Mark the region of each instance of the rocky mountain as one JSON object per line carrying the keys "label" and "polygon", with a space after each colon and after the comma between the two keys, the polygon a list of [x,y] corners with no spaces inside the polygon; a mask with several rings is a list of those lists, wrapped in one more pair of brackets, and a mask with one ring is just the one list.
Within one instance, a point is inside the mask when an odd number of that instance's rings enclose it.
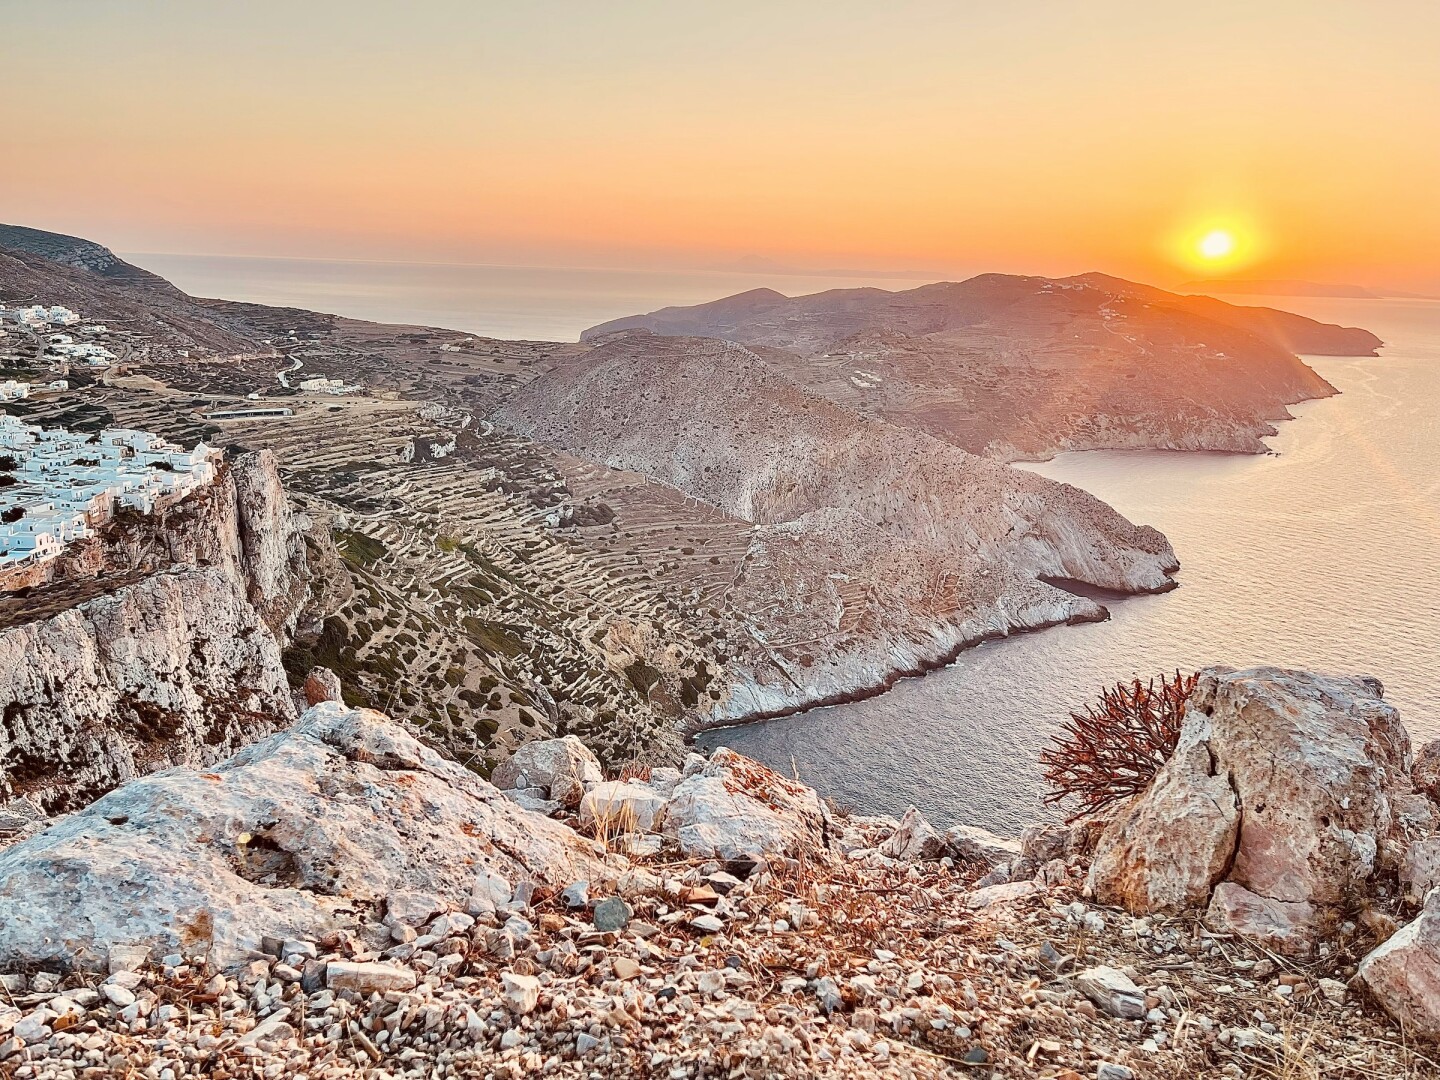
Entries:
{"label": "rocky mountain", "polygon": [[293,513],[280,483],[273,454],[263,451],[236,458],[215,483],[155,515],[121,514],[115,524],[48,564],[46,580],[0,598],[0,698],[6,702],[0,724],[0,805],[21,800],[48,811],[83,805],[121,781],[177,763],[206,765],[293,720],[295,706],[280,655],[297,633],[313,632],[331,597],[325,594],[323,541],[306,540],[307,520]]}
{"label": "rocky mountain", "polygon": [[176,296],[183,295],[165,279],[121,259],[103,245],[82,238],[20,226],[0,224],[0,247],[15,253],[23,252],[38,256],[49,262],[88,272],[106,279],[115,284],[146,286]]}
{"label": "rocky mountain", "polygon": [[769,711],[882,685],[895,665],[874,655],[910,655],[909,669],[940,661],[964,643],[998,633],[1102,614],[1096,603],[1042,582],[1067,579],[1123,593],[1163,590],[1177,564],[1167,542],[1153,528],[1137,527],[1088,494],[971,454],[933,437],[866,418],[796,386],[750,349],[711,339],[660,338],[644,332],[612,336],[587,355],[541,376],[513,395],[497,414],[498,421],[531,438],[617,469],[642,473],[758,528],[730,590],[742,609],[772,608],[763,637],[772,644],[805,640],[803,673],[743,679],[746,708]]}
{"label": "rocky mountain", "polygon": [[1335,391],[1293,353],[1373,354],[1381,342],[1366,331],[1327,325],[1272,309],[1239,307],[1206,297],[1181,296],[1098,273],[1056,279],[988,274],[957,283],[940,283],[902,292],[852,288],[793,298],[762,289],[688,308],[669,308],[596,326],[581,338],[595,343],[615,331],[641,329],[668,336],[712,336],[752,347],[794,382],[849,408],[939,436],[973,452],[1003,457],[1047,456],[1061,449],[1149,446],[1258,452],[1289,404]]}
{"label": "rocky mountain", "polygon": [[129,337],[134,352],[159,359],[191,354],[221,357],[274,353],[266,337],[219,306],[190,297],[162,278],[118,258],[106,247],[83,239],[11,225],[0,225],[0,304],[16,305],[44,300],[46,304],[61,304],[96,320],[105,319]]}

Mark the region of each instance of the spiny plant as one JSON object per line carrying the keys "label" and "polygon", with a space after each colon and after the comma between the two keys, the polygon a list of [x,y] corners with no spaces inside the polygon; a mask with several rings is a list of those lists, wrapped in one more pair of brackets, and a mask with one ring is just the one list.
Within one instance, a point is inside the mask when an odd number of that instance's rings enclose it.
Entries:
{"label": "spiny plant", "polygon": [[1080,809],[1067,820],[1072,821],[1142,792],[1175,750],[1185,706],[1198,681],[1198,673],[1183,677],[1177,669],[1173,678],[1162,675],[1146,684],[1137,679],[1102,691],[1098,704],[1087,705],[1083,713],[1072,711],[1070,720],[1040,755],[1044,778],[1050,789],[1043,801],[1048,805],[1073,797],[1078,800]]}

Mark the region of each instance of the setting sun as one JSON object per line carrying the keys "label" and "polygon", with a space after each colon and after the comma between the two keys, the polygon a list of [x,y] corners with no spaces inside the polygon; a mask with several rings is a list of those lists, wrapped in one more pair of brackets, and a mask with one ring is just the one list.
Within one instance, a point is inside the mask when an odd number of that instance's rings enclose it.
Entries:
{"label": "setting sun", "polygon": [[1230,232],[1223,230],[1214,230],[1204,235],[1199,241],[1198,250],[1202,257],[1209,260],[1217,260],[1222,259],[1232,254],[1235,248],[1235,239]]}

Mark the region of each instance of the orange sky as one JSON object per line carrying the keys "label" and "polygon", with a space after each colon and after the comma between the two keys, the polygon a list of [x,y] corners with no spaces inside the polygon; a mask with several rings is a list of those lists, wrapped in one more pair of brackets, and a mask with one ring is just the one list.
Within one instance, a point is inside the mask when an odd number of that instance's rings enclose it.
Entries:
{"label": "orange sky", "polygon": [[[1063,273],[1096,268],[1167,284],[1218,274],[1304,278],[1440,292],[1440,4],[1426,2],[1205,2],[852,3],[847,0],[481,3],[476,0],[248,0],[244,3],[70,0],[32,11],[23,40],[7,33],[0,70],[7,113],[0,220],[83,234],[122,250],[575,265],[705,266],[755,254],[795,266]],[[1204,229],[1233,230],[1237,255],[1210,268],[1187,258]]]}

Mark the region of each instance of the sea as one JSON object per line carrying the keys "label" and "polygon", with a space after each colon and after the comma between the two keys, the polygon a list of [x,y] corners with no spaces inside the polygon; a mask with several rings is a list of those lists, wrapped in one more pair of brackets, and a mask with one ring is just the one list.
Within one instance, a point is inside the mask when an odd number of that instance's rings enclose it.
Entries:
{"label": "sea", "polygon": [[1025,825],[1064,810],[1044,807],[1038,756],[1069,716],[1115,682],[1212,665],[1274,665],[1379,677],[1416,743],[1440,735],[1440,301],[1266,297],[1263,303],[1324,320],[1366,327],[1387,342],[1378,358],[1305,357],[1341,394],[1295,406],[1265,455],[1128,451],[1067,453],[1028,469],[1089,491],[1137,522],[1154,525],[1168,536],[1182,564],[1174,592],[1110,602],[1110,621],[1013,636],[966,651],[945,669],[902,681],[882,696],[705,735],[703,745],[724,744],[808,782],[843,806],[862,812],[899,814],[912,804],[938,825],[973,824],[1013,836]]}
{"label": "sea", "polygon": [[[860,812],[899,814],[912,804],[938,825],[968,823],[1009,834],[1058,809],[1045,807],[1037,756],[1070,715],[1117,681],[1218,664],[1288,666],[1379,677],[1417,744],[1440,733],[1440,300],[1226,297],[1372,330],[1387,343],[1376,358],[1305,357],[1341,394],[1294,407],[1264,456],[1109,450],[1067,454],[1025,468],[1089,491],[1133,520],[1159,527],[1170,539],[1182,564],[1174,592],[1111,602],[1109,621],[1019,635],[969,649],[944,669],[904,680],[879,697],[704,734],[702,747],[724,744],[806,781],[840,804]],[[698,303],[763,285],[791,295],[843,287],[910,288],[926,279],[698,271],[689,273],[456,266],[222,257],[127,255],[192,293],[295,306],[382,321],[433,325],[504,338],[573,340],[591,324],[672,304]]]}
{"label": "sea", "polygon": [[872,286],[892,290],[913,288],[936,278],[857,273],[772,273],[724,270],[671,271],[466,265],[144,253],[121,253],[124,259],[161,275],[192,295],[300,308],[366,320],[438,327],[509,340],[578,341],[581,331],[603,322],[672,305],[693,305],[765,286],[791,296],[833,289]]}

